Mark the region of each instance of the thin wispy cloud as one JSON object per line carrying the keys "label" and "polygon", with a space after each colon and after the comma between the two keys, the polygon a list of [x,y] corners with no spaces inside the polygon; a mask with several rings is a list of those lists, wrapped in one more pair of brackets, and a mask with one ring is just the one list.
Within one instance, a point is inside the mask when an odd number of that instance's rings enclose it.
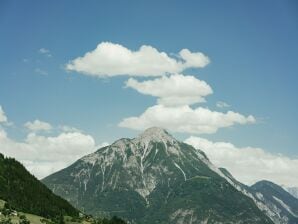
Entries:
{"label": "thin wispy cloud", "polygon": [[44,48],[40,48],[38,51],[39,53],[44,55],[48,57],[52,57],[52,55],[49,49]]}
{"label": "thin wispy cloud", "polygon": [[79,129],[71,126],[65,125],[60,125],[58,128],[64,132],[81,132],[83,131]]}
{"label": "thin wispy cloud", "polygon": [[217,107],[220,108],[227,108],[231,106],[227,103],[223,101],[218,101],[216,104]]}
{"label": "thin wispy cloud", "polygon": [[0,123],[4,123],[7,122],[7,118],[3,109],[1,105],[0,106]]}
{"label": "thin wispy cloud", "polygon": [[35,73],[45,76],[48,75],[48,72],[42,69],[38,68],[37,68],[33,71],[35,71]]}

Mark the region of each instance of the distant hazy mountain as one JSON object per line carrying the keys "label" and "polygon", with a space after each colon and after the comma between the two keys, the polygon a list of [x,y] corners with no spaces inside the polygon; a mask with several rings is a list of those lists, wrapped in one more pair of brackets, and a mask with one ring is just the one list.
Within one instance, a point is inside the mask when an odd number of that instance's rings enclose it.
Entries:
{"label": "distant hazy mountain", "polygon": [[[258,223],[262,224],[273,223],[271,219],[260,210],[254,197],[243,193],[240,187],[218,169],[212,165],[203,152],[175,139],[163,129],[155,128],[150,128],[135,139],[121,139],[112,144],[82,158],[70,166],[45,178],[43,182],[57,194],[65,198],[75,206],[83,211],[97,215],[116,215],[124,218],[131,223],[155,224],[172,223],[170,224],[215,223]],[[262,205],[266,210],[266,205]]]}
{"label": "distant hazy mountain", "polygon": [[283,223],[297,224],[298,222],[298,200],[289,193],[286,191],[281,187],[271,182],[267,181],[260,181],[255,184],[251,187],[254,191],[262,194],[262,196],[261,196],[267,203],[271,203],[276,206],[277,209],[280,210],[280,216],[284,217],[285,221],[287,221]]}
{"label": "distant hazy mountain", "polygon": [[267,181],[261,181],[257,183],[250,187],[243,184],[239,182],[224,168],[219,168],[231,182],[236,188],[244,194],[253,199],[255,203],[259,208],[265,214],[272,219],[274,223],[279,224],[298,224],[297,213],[297,204],[298,200],[291,195],[281,187],[271,182]]}
{"label": "distant hazy mountain", "polygon": [[293,196],[298,199],[298,187],[285,187],[283,188],[287,191]]}
{"label": "distant hazy mountain", "polygon": [[23,165],[14,159],[10,158],[5,158],[0,152],[0,199],[2,199],[9,203],[12,207],[19,211],[30,213],[41,216],[46,217],[53,217],[61,215],[78,216],[79,211],[71,205],[64,199],[54,194],[49,189],[26,170]]}

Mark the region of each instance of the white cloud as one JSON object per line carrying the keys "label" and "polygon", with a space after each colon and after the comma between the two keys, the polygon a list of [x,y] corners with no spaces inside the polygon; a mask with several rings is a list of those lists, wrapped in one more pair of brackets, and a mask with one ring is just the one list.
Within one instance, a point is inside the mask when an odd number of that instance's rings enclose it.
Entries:
{"label": "white cloud", "polygon": [[3,110],[1,104],[0,106],[0,123],[4,123],[7,122],[7,118],[4,111]]}
{"label": "white cloud", "polygon": [[47,123],[48,122],[41,121],[37,119],[32,122],[26,122],[24,125],[25,127],[31,131],[48,131],[52,129],[52,128],[51,124]]}
{"label": "white cloud", "polygon": [[205,82],[198,79],[193,76],[186,76],[179,74],[169,76],[165,76],[151,80],[140,82],[133,78],[130,78],[126,83],[126,87],[130,87],[134,89],[143,94],[159,97],[158,103],[169,106],[188,105],[201,102],[205,102],[204,97],[212,93],[211,87]]}
{"label": "white cloud", "polygon": [[[19,161],[23,163],[26,168],[38,178],[42,178],[50,174],[66,167],[85,155],[94,151],[99,148],[107,145],[108,143],[104,142],[101,144],[96,145],[92,136],[83,133],[77,129],[65,125],[58,126],[57,130],[64,131],[52,136],[48,136],[34,133],[41,130],[47,131],[53,129],[52,125],[46,122],[38,120],[35,121],[26,123],[23,125],[31,131],[23,140],[16,141],[16,140],[9,138],[5,130],[0,126],[0,152],[6,156],[15,158]],[[3,122],[7,125],[7,118],[0,105],[0,123]]]}
{"label": "white cloud", "polygon": [[208,57],[203,54],[204,53],[198,52],[191,52],[187,49],[183,49],[179,52],[179,56],[184,60],[183,69],[183,70],[189,68],[201,68],[206,66],[210,62]]}
{"label": "white cloud", "polygon": [[222,108],[226,108],[231,106],[225,102],[221,101],[218,101],[216,104],[217,107]]}
{"label": "white cloud", "polygon": [[172,107],[168,107],[161,105],[157,105],[148,108],[143,114],[138,117],[134,117],[126,118],[119,123],[119,127],[125,127],[137,130],[143,130],[150,127],[155,126],[162,127],[175,132],[190,133],[194,133],[198,134],[203,133],[209,134],[214,133],[220,128],[227,127],[237,124],[246,124],[255,122],[255,118],[250,115],[246,117],[238,113],[231,111],[224,113],[214,111],[204,108],[200,107],[193,109],[188,106]]}
{"label": "white cloud", "polygon": [[100,77],[123,75],[140,76],[161,76],[170,73],[178,73],[188,68],[200,68],[205,67],[209,62],[209,58],[202,53],[198,52],[193,53],[186,49],[180,50],[178,58],[170,57],[167,53],[158,51],[156,48],[146,45],[141,46],[137,51],[133,51],[121,45],[108,42],[102,42],[93,50],[87,53],[83,56],[75,59],[71,61],[66,65],[66,69],[70,71],[74,71],[88,75]]}
{"label": "white cloud", "polygon": [[40,48],[38,52],[41,54],[46,55],[48,57],[52,57],[52,56],[49,49],[44,48]]}
{"label": "white cloud", "polygon": [[205,152],[212,163],[219,167],[223,167],[228,169],[236,179],[246,184],[250,185],[260,180],[269,180],[281,185],[292,186],[298,186],[298,177],[297,173],[298,167],[298,159],[292,159],[286,156],[278,154],[273,154],[265,151],[264,149],[251,147],[247,147],[239,148],[230,143],[224,142],[212,142],[206,139],[192,136],[185,140],[185,142]]}
{"label": "white cloud", "polygon": [[93,137],[78,132],[60,133],[59,135],[51,137],[39,135],[32,133],[29,134],[24,141],[15,141],[9,138],[4,130],[0,129],[0,152],[7,156],[13,157],[22,162],[28,170],[39,178],[44,177],[69,165],[81,157],[95,150],[95,142]]}
{"label": "white cloud", "polygon": [[64,132],[83,132],[79,129],[71,126],[64,125],[60,125],[58,128]]}
{"label": "white cloud", "polygon": [[34,71],[39,74],[42,75],[46,76],[47,74],[48,76],[48,72],[39,68],[36,68]]}
{"label": "white cloud", "polygon": [[48,49],[44,48],[40,48],[39,51],[40,53],[45,54],[50,52]]}

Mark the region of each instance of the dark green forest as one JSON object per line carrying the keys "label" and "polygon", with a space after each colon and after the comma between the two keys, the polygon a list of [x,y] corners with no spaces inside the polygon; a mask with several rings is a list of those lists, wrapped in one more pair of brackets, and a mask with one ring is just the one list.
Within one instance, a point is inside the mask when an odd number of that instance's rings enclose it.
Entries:
{"label": "dark green forest", "polygon": [[58,196],[54,194],[43,184],[35,177],[28,172],[21,163],[12,158],[6,158],[0,152],[0,198],[8,202],[15,210],[38,215],[48,218],[55,217],[60,215],[79,216],[79,211],[72,206],[65,200]]}
{"label": "dark green forest", "polygon": [[[56,195],[50,190],[34,176],[28,172],[22,164],[13,158],[4,157],[4,155],[0,153],[0,199],[6,201],[5,206],[2,212],[7,218],[0,220],[0,224],[4,223],[8,224],[11,223],[9,216],[9,211],[6,215],[4,210],[11,211],[15,210],[37,215],[50,219],[52,221],[47,221],[46,223],[54,224],[58,223],[61,224],[65,223],[63,216],[70,216],[80,224],[83,219],[79,217],[79,211],[71,205],[64,199]],[[110,219],[92,218],[90,215],[92,224],[126,224],[121,218],[113,217]],[[20,223],[25,224],[31,223],[25,219],[21,219]]]}

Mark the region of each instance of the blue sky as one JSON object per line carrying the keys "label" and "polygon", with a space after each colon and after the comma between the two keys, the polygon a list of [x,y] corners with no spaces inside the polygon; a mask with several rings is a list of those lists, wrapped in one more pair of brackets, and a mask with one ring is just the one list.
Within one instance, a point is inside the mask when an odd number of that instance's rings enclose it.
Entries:
{"label": "blue sky", "polygon": [[[98,144],[105,142],[111,142],[121,137],[134,137],[139,131],[117,126],[125,118],[141,115],[146,109],[156,104],[156,97],[141,94],[131,88],[124,88],[126,82],[129,77],[125,75],[105,78],[88,76],[76,71],[68,71],[64,68],[71,60],[80,57],[93,50],[102,42],[109,42],[121,45],[135,52],[143,45],[149,45],[172,56],[185,48],[193,52],[201,52],[210,58],[210,63],[203,68],[189,68],[182,72],[186,75],[191,75],[209,84],[213,91],[200,106],[224,113],[231,110],[246,116],[251,115],[257,120],[254,124],[236,125],[226,128],[220,128],[213,134],[174,133],[181,141],[192,135],[206,138],[212,141],[231,142],[240,147],[250,146],[259,147],[271,153],[280,153],[292,158],[296,158],[298,145],[297,135],[298,131],[297,123],[298,105],[297,97],[298,45],[298,5],[296,1],[261,1],[87,1],[0,1],[0,56],[1,60],[0,75],[0,104],[10,124],[2,125],[10,138],[20,142],[28,134],[28,130],[24,129],[24,123],[38,119],[49,123],[53,126],[65,125],[77,128],[92,136]],[[216,108],[217,101],[223,101],[231,106],[227,108]],[[55,135],[58,130],[54,130],[46,135]],[[137,80],[148,80],[142,77]]]}

